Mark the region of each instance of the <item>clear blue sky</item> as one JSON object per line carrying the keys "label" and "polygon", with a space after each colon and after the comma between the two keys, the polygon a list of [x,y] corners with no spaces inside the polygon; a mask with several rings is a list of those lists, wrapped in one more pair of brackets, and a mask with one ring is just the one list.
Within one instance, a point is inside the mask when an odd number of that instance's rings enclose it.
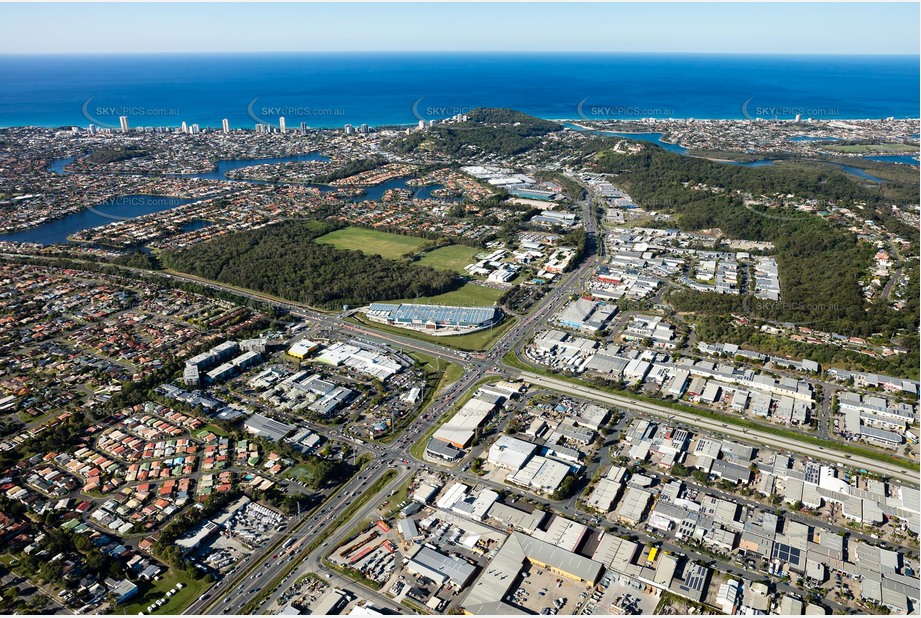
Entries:
{"label": "clear blue sky", "polygon": [[600,4],[529,3],[279,4],[237,3],[165,3],[161,4],[111,3],[0,3],[1,53],[347,51],[579,51],[858,54],[917,54],[919,50],[919,3],[622,3]]}

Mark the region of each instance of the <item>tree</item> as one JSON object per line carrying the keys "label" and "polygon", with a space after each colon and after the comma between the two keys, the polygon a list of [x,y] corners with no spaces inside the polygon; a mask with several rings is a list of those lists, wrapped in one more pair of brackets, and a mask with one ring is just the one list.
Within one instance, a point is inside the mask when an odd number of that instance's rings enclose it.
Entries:
{"label": "tree", "polygon": [[692,478],[699,482],[699,483],[708,485],[710,484],[709,475],[705,472],[696,468],[691,474]]}
{"label": "tree", "polygon": [[270,294],[317,307],[338,309],[343,304],[359,306],[382,299],[430,296],[455,290],[463,284],[462,278],[452,272],[383,258],[375,254],[339,249],[331,245],[315,243],[311,241],[341,227],[330,223],[300,220],[284,222],[258,229],[231,234],[183,249],[166,251],[160,256],[165,266],[201,277]]}
{"label": "tree", "polygon": [[563,500],[572,497],[577,487],[577,479],[573,475],[568,474],[559,485],[552,495],[553,500]]}

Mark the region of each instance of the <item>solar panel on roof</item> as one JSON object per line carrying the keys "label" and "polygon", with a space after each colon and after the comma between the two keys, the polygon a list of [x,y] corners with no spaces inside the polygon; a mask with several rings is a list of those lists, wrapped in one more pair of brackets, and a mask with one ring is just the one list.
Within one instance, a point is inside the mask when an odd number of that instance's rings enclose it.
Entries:
{"label": "solar panel on roof", "polygon": [[775,543],[773,553],[773,558],[778,559],[784,562],[788,562],[794,564],[799,564],[801,557],[800,549],[796,548],[784,543]]}

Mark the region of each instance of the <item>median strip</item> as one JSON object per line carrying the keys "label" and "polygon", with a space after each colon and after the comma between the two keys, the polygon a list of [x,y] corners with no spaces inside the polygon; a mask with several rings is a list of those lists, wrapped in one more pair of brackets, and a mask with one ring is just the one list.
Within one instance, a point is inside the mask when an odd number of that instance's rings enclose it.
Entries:
{"label": "median strip", "polygon": [[[340,527],[344,524],[373,497],[383,489],[397,474],[396,470],[391,469],[374,482],[371,486],[347,507],[325,528],[323,536],[318,536],[300,552],[307,558],[313,552]],[[252,614],[285,578],[299,565],[301,561],[292,561],[270,582],[256,598],[250,600],[241,610],[240,614]]]}

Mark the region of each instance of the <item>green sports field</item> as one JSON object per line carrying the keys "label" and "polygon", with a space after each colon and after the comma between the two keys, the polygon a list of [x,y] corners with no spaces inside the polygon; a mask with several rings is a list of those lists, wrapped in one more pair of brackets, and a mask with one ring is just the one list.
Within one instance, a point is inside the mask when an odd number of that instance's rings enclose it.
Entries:
{"label": "green sports field", "polygon": [[445,270],[452,270],[465,275],[464,267],[475,261],[475,257],[481,250],[477,248],[469,247],[461,245],[452,245],[430,251],[426,253],[418,260],[418,264]]}
{"label": "green sports field", "polygon": [[426,297],[388,300],[381,302],[396,303],[411,303],[418,304],[460,306],[468,307],[481,306],[494,306],[505,291],[470,283],[464,285],[457,290],[434,296]]}
{"label": "green sports field", "polygon": [[341,249],[362,251],[367,254],[376,254],[389,259],[398,259],[407,253],[413,251],[425,242],[424,239],[410,236],[406,236],[356,227],[347,227],[318,237],[315,242],[323,244],[329,244]]}

